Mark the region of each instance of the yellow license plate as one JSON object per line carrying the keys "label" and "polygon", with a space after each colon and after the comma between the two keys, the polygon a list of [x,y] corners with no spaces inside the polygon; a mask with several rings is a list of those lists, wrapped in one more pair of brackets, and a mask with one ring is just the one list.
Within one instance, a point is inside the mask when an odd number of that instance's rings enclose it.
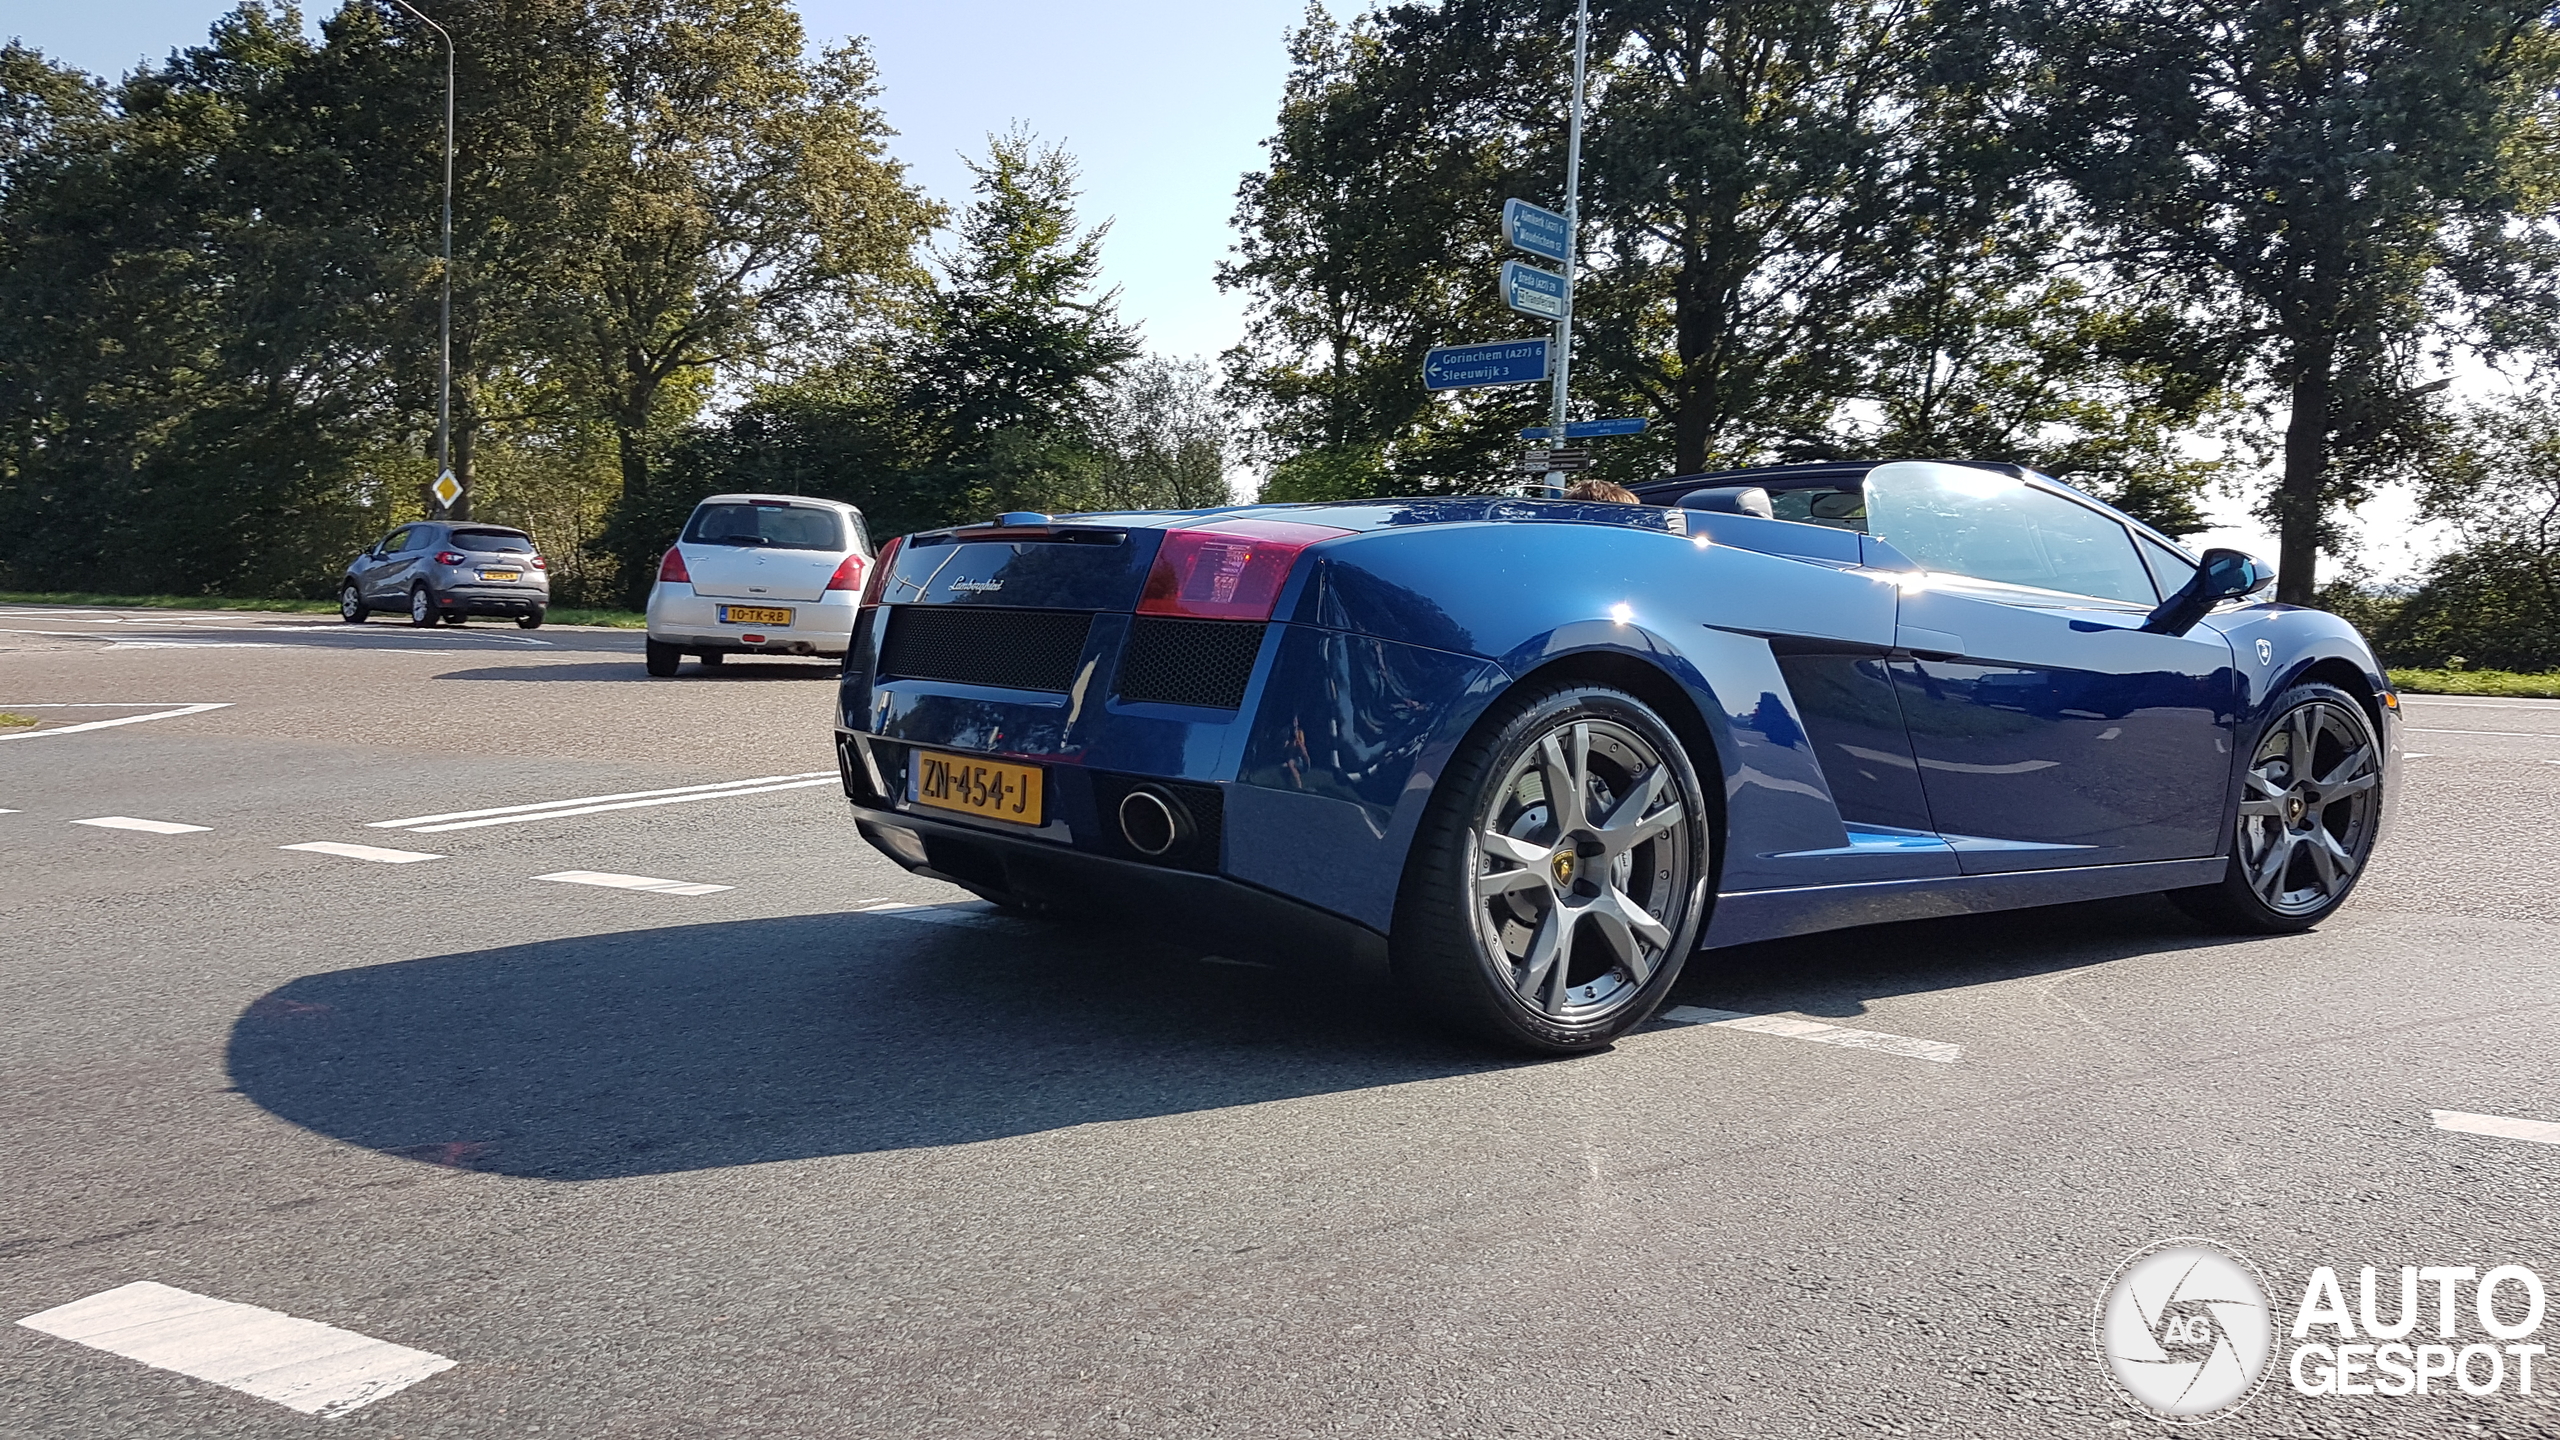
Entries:
{"label": "yellow license plate", "polygon": [[723,623],[742,625],[764,625],[788,627],[792,623],[794,612],[787,608],[724,605],[719,608],[720,618]]}
{"label": "yellow license plate", "polygon": [[919,750],[912,755],[909,766],[909,799],[916,804],[1031,826],[1043,823],[1043,779],[1040,767]]}
{"label": "yellow license plate", "polygon": [[479,573],[481,579],[489,581],[514,581],[520,579],[522,573],[517,570],[486,570]]}

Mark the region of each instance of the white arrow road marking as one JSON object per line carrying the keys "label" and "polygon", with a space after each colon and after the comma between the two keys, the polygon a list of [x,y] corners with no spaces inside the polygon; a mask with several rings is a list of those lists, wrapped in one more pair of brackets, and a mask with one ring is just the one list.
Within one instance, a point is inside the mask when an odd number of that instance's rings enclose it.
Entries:
{"label": "white arrow road marking", "polygon": [[1962,1045],[1900,1036],[1784,1016],[1748,1013],[1694,1006],[1680,1006],[1664,1012],[1661,1019],[1677,1024],[1726,1028],[1881,1052],[1939,1063],[1954,1063],[1962,1058]]}
{"label": "white arrow road marking", "polygon": [[383,863],[404,864],[442,859],[443,855],[353,844],[322,841],[279,846],[283,850],[309,852]]}
{"label": "white arrow road marking", "polygon": [[343,1415],[456,1365],[452,1359],[255,1306],[214,1299],[153,1282],[138,1281],[19,1319],[23,1327],[275,1402],[302,1413],[330,1417]]}
{"label": "white arrow road marking", "polygon": [[536,876],[535,879],[675,895],[705,895],[730,890],[732,886],[685,882],[633,875],[572,870]]}
{"label": "white arrow road marking", "polygon": [[2556,1123],[2457,1111],[2433,1110],[2431,1114],[2436,1127],[2449,1131],[2560,1145],[2560,1123]]}
{"label": "white arrow road marking", "polygon": [[211,827],[173,822],[118,816],[109,816],[75,820],[69,823],[86,826],[168,835],[207,832]]}
{"label": "white arrow road marking", "polygon": [[838,779],[834,771],[777,776],[496,807],[368,823],[368,828],[408,829],[423,834],[580,815],[810,787]]}
{"label": "white arrow road marking", "polygon": [[[221,708],[228,708],[231,702],[187,704],[157,712],[82,723],[51,729],[40,729],[0,735],[0,741],[39,738],[76,733],[194,714]],[[25,710],[67,708],[131,708],[105,704],[7,704],[0,707],[7,710]]]}

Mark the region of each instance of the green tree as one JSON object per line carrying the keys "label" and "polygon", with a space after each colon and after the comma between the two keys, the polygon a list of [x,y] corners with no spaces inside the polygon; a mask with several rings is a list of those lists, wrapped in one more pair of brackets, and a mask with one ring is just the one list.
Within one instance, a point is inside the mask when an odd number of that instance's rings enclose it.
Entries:
{"label": "green tree", "polygon": [[2280,481],[2268,504],[2280,532],[2280,596],[2307,604],[2337,507],[2357,501],[2427,420],[2425,346],[2458,336],[2496,347],[2544,311],[2554,246],[2543,226],[2529,222],[2527,178],[2517,163],[2549,112],[2555,59],[2546,7],[2521,0],[2247,0],[2234,6],[2186,0],[2076,0],[2060,7],[2021,7],[2015,24],[2036,58],[2043,141],[2078,198],[2101,260],[2134,284],[2173,286],[2196,333],[2235,344],[2220,353],[2287,406]]}
{"label": "green tree", "polygon": [[781,366],[823,342],[892,323],[920,280],[913,249],[940,216],[888,155],[873,64],[859,40],[804,58],[801,23],[783,0],[597,0],[604,85],[604,117],[580,155],[570,258],[553,280],[575,301],[566,357],[617,437],[623,490],[621,512],[607,541],[625,567],[624,588],[635,601],[648,589],[647,559],[666,543],[649,493],[653,450],[689,413],[708,378]]}
{"label": "green tree", "polygon": [[974,199],[961,216],[952,247],[936,255],[941,279],[924,307],[919,336],[902,360],[909,381],[905,404],[925,429],[942,486],[961,509],[1086,509],[1099,499],[1089,413],[1118,370],[1139,355],[1135,334],[1116,317],[1117,291],[1096,293],[1107,223],[1081,231],[1076,211],[1076,169],[1071,156],[1019,129],[990,138],[986,160],[972,163]]}
{"label": "green tree", "polygon": [[2560,671],[2560,405],[2539,390],[2528,390],[2503,403],[2474,408],[2461,418],[2441,461],[2423,476],[2419,493],[2421,517],[2450,524],[2459,542],[2431,564],[2414,589],[2389,610],[2376,638],[2394,664],[2439,667],[2457,659],[2474,667],[2539,672]]}

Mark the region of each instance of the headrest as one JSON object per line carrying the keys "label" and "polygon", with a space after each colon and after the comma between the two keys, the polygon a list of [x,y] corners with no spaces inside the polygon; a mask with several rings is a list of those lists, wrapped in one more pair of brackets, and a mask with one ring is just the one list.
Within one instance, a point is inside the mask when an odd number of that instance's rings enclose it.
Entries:
{"label": "headrest", "polygon": [[1774,512],[1767,489],[1757,486],[1706,487],[1689,492],[1677,501],[1678,508],[1756,516],[1760,518],[1774,518]]}

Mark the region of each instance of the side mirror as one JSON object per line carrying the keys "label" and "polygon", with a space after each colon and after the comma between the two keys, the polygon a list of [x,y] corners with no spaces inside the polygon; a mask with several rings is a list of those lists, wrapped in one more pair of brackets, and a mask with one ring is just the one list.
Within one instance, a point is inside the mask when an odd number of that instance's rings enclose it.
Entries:
{"label": "side mirror", "polygon": [[2159,605],[2139,628],[2146,632],[2181,635],[2191,630],[2217,603],[2258,593],[2274,583],[2275,574],[2255,558],[2236,550],[2218,548],[2205,551],[2190,582]]}

